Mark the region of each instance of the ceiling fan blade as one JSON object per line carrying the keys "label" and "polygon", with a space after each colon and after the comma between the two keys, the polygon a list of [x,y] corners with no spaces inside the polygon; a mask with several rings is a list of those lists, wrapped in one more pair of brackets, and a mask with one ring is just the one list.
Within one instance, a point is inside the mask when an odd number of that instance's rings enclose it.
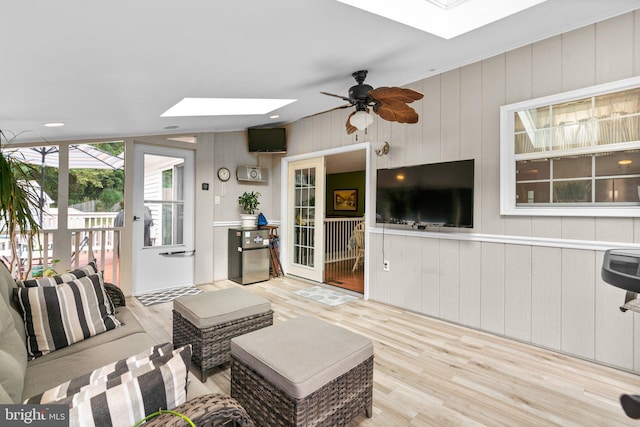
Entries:
{"label": "ceiling fan blade", "polygon": [[343,96],[321,91],[320,93],[325,95],[339,98],[351,103],[353,102],[348,98]]}
{"label": "ceiling fan blade", "polygon": [[380,87],[369,91],[369,95],[373,97],[376,100],[383,102],[388,102],[389,100],[393,100],[402,102],[406,104],[423,98],[423,94],[408,88],[392,87]]}
{"label": "ceiling fan blade", "polygon": [[423,94],[407,88],[389,87],[381,87],[368,92],[375,102],[373,109],[375,113],[385,120],[390,121],[394,121],[400,123],[417,123],[419,119],[417,112],[406,104],[423,98]]}
{"label": "ceiling fan blade", "polygon": [[303,119],[304,119],[308,118],[327,113],[331,112],[335,110],[338,110],[352,107],[352,105],[350,104],[346,104],[326,110],[313,114],[303,117]]}
{"label": "ceiling fan blade", "polygon": [[351,124],[350,120],[352,116],[357,112],[355,111],[353,111],[348,117],[346,123],[346,127],[347,133],[348,135],[352,134],[357,131],[357,128]]}
{"label": "ceiling fan blade", "polygon": [[378,114],[382,118],[387,121],[410,124],[417,123],[419,119],[417,112],[414,109],[403,103],[393,104],[384,103],[374,106],[374,112]]}

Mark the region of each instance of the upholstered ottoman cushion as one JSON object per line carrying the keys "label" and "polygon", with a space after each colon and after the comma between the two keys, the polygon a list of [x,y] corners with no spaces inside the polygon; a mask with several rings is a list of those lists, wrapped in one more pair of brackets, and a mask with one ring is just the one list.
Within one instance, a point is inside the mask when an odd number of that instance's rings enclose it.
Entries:
{"label": "upholstered ottoman cushion", "polygon": [[193,349],[192,357],[193,367],[198,368],[202,382],[204,382],[210,370],[230,360],[230,340],[239,335],[272,325],[273,321],[273,313],[270,302],[266,299],[240,288],[229,288],[223,290],[208,292],[182,297],[174,300],[173,320],[173,343],[176,348],[191,344]]}
{"label": "upholstered ottoman cushion", "polygon": [[331,425],[335,422],[353,419],[362,411],[370,416],[372,401],[373,345],[367,338],[316,318],[303,316],[231,339],[231,393],[247,410],[258,425]]}
{"label": "upholstered ottoman cushion", "polygon": [[297,318],[249,333],[231,340],[231,353],[291,396],[300,398],[306,396],[328,382],[343,374],[373,355],[373,347],[371,341],[362,336],[315,318],[306,316]]}
{"label": "upholstered ottoman cushion", "polygon": [[234,320],[267,312],[272,309],[270,301],[257,295],[239,288],[232,288],[186,296],[174,300],[173,308],[196,327],[201,328],[205,328]]}

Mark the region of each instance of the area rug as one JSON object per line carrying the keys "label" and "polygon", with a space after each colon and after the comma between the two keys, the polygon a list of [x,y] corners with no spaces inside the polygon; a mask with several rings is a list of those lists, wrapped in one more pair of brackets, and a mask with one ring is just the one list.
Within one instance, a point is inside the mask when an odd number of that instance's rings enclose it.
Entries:
{"label": "area rug", "polygon": [[144,306],[148,306],[172,301],[179,297],[187,295],[195,295],[204,291],[194,286],[181,287],[173,288],[161,291],[151,292],[136,296],[136,297]]}
{"label": "area rug", "polygon": [[295,294],[330,306],[335,306],[353,301],[359,299],[356,297],[319,286],[314,286],[309,288],[304,289],[292,292]]}

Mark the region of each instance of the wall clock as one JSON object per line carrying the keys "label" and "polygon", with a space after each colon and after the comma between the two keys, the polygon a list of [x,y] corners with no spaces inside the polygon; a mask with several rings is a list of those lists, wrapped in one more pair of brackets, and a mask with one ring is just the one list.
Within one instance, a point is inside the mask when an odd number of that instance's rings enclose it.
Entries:
{"label": "wall clock", "polygon": [[229,169],[225,167],[222,167],[218,169],[217,174],[218,178],[222,181],[225,182],[229,180],[230,178],[230,173]]}

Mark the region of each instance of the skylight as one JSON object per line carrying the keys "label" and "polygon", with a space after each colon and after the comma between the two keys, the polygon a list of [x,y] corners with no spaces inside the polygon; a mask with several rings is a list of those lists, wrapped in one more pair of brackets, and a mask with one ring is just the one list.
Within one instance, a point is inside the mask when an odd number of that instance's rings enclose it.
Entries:
{"label": "skylight", "polygon": [[161,115],[161,117],[194,116],[214,116],[237,115],[255,115],[266,114],[296,101],[295,99],[261,99],[239,98],[185,98],[179,102]]}
{"label": "skylight", "polygon": [[387,0],[336,0],[343,3],[384,17],[435,35],[446,39],[450,39],[504,18],[541,3],[547,0],[396,0],[392,2]]}

